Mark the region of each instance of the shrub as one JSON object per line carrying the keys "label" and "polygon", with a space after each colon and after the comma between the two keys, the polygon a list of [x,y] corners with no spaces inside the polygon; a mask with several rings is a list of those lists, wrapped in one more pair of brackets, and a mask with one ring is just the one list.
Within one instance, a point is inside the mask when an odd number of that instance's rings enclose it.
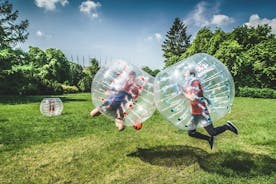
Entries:
{"label": "shrub", "polygon": [[91,87],[92,77],[88,76],[90,75],[86,75],[79,81],[78,85],[81,91],[84,92],[89,92],[91,91]]}
{"label": "shrub", "polygon": [[60,83],[59,83],[55,81],[54,82],[46,79],[42,79],[44,80],[39,80],[38,86],[38,90],[37,92],[38,94],[51,95],[58,95],[63,94],[63,89]]}
{"label": "shrub", "polygon": [[63,91],[65,93],[75,93],[79,92],[79,90],[76,86],[62,85]]}
{"label": "shrub", "polygon": [[243,87],[239,87],[239,91],[237,95],[238,96],[245,97],[262,98],[276,98],[276,90],[268,88],[257,88]]}

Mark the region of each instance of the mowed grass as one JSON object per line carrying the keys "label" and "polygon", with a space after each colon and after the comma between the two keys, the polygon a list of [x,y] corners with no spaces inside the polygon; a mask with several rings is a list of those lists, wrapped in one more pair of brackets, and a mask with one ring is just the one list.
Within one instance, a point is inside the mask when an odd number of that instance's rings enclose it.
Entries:
{"label": "mowed grass", "polygon": [[233,111],[222,120],[215,122],[215,126],[223,124],[226,120],[230,119],[239,127],[240,135],[236,136],[229,131],[215,138],[215,149],[211,151],[207,142],[190,138],[185,131],[178,130],[170,124],[157,112],[148,120],[144,124],[142,130],[138,131],[129,126],[122,132],[117,131],[112,121],[103,116],[90,119],[89,112],[93,108],[90,94],[72,94],[60,96],[64,104],[64,110],[61,116],[55,117],[45,117],[40,114],[39,107],[42,96],[25,97],[5,96],[0,96],[0,183],[99,183],[213,183],[276,183],[276,100],[270,99],[235,98]]}

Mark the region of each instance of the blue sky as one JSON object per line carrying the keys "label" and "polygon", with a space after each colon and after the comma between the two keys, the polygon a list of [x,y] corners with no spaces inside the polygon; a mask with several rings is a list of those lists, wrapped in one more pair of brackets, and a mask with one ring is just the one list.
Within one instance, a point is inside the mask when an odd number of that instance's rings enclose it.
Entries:
{"label": "blue sky", "polygon": [[19,46],[25,50],[30,46],[36,46],[42,49],[53,48],[61,49],[69,59],[77,60],[77,55],[80,64],[87,63],[89,57],[95,57],[103,63],[118,59],[123,59],[139,66],[148,66],[154,69],[164,67],[164,59],[162,55],[161,45],[175,17],[179,17],[188,26],[188,33],[194,36],[201,27],[206,26],[211,28],[220,27],[225,31],[230,31],[235,27],[245,24],[252,26],[260,24],[270,24],[274,33],[276,33],[276,17],[275,13],[276,1],[272,0],[218,0],[214,1],[180,0],[73,0],[10,0],[15,9],[19,10],[21,19],[28,19],[30,23],[28,30],[30,34],[28,40]]}

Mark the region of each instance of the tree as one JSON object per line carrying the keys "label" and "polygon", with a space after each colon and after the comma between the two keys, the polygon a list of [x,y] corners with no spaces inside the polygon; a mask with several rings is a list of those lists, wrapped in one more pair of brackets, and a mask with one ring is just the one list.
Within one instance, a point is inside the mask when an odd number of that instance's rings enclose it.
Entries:
{"label": "tree", "polygon": [[235,40],[241,45],[242,45],[244,51],[246,51],[251,48],[255,46],[257,44],[263,41],[268,40],[274,37],[276,35],[271,34],[271,27],[267,25],[259,25],[255,28],[256,27],[250,27],[246,25],[244,25],[234,29],[230,34],[230,39]]}
{"label": "tree", "polygon": [[247,66],[245,62],[247,62],[245,60],[240,57],[242,49],[242,47],[237,41],[233,40],[227,40],[222,43],[214,56],[224,63],[229,70],[233,77],[235,82],[236,86],[241,86],[246,83],[243,79],[243,75],[247,75],[245,73],[241,72],[244,68],[247,68],[244,66]]}
{"label": "tree", "polygon": [[263,88],[263,87],[276,89],[275,88],[276,80],[276,39],[274,36],[274,38],[262,42],[256,45],[251,49],[246,52],[246,60],[251,63],[251,67],[254,75],[254,87],[259,87]]}
{"label": "tree", "polygon": [[99,63],[96,58],[91,58],[90,61],[90,66],[89,66],[85,68],[84,67],[83,74],[83,78],[79,81],[78,85],[81,90],[82,91],[83,91],[87,92],[91,90],[91,87],[92,81],[95,75],[100,68]]}
{"label": "tree", "polygon": [[37,47],[29,47],[29,58],[30,62],[34,62],[32,63],[37,67],[41,67],[46,64],[47,64],[47,57],[44,51]]}
{"label": "tree", "polygon": [[212,31],[208,28],[206,27],[202,27],[198,32],[195,38],[190,46],[185,53],[184,53],[182,58],[185,58],[194,54],[204,52],[202,53],[207,53],[207,52],[209,48],[209,43],[213,35]]}
{"label": "tree", "polygon": [[60,83],[63,83],[70,80],[70,76],[69,71],[70,73],[70,67],[69,62],[61,50],[50,48],[51,49],[47,49],[45,52],[47,59],[47,64],[46,64],[42,67],[45,75],[45,76],[42,77],[50,80],[55,81],[56,81]]}
{"label": "tree", "polygon": [[[190,43],[190,39],[191,35],[187,35],[186,30],[187,28],[183,22],[177,17],[178,18],[175,18],[172,26],[166,35],[166,38],[162,45],[163,56],[165,57],[165,67],[169,66],[177,62],[179,58],[187,49],[188,48]],[[172,57],[178,58],[178,59],[174,59],[173,62],[168,62],[168,60]]]}
{"label": "tree", "polygon": [[97,72],[100,68],[99,63],[96,58],[91,58],[90,61],[90,65],[92,66],[87,67],[90,72],[90,76],[93,78]]}
{"label": "tree", "polygon": [[70,85],[77,86],[79,81],[83,78],[83,69],[81,65],[71,62],[70,63],[70,78],[69,83]]}
{"label": "tree", "polygon": [[15,45],[19,42],[23,42],[27,39],[28,35],[27,28],[29,24],[28,20],[24,20],[20,22],[18,22],[19,13],[17,10],[13,12],[13,5],[8,2],[9,1],[3,1],[5,2],[0,2],[0,48],[4,48]]}
{"label": "tree", "polygon": [[29,90],[31,84],[33,79],[33,72],[34,70],[32,65],[28,62],[27,58],[27,53],[26,53],[19,49],[14,50],[10,48],[8,48],[0,50],[0,85],[0,93],[3,94],[22,94],[24,90]]}
{"label": "tree", "polygon": [[143,67],[142,69],[149,74],[154,77],[161,71],[158,69],[153,70],[151,69],[147,66]]}
{"label": "tree", "polygon": [[208,54],[213,55],[215,54],[218,49],[219,51],[219,48],[222,42],[223,43],[226,39],[227,41],[227,34],[223,31],[221,29],[217,29],[213,34],[210,40],[208,46],[209,44],[207,51]]}

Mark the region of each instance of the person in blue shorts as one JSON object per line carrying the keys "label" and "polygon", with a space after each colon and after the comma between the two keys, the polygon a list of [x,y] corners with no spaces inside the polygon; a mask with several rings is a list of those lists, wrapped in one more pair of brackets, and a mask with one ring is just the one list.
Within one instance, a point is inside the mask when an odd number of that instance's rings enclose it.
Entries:
{"label": "person in blue shorts", "polygon": [[110,112],[115,113],[115,125],[118,129],[120,131],[124,130],[125,125],[124,121],[124,117],[128,114],[125,112],[125,108],[126,104],[130,104],[128,105],[131,106],[126,108],[131,108],[131,107],[138,96],[140,92],[140,86],[136,85],[135,81],[136,75],[135,71],[131,71],[128,76],[126,82],[121,90],[116,91],[111,95],[110,95],[104,103],[100,106],[91,111],[90,114],[91,118],[101,114],[101,110],[102,111],[108,110]]}

